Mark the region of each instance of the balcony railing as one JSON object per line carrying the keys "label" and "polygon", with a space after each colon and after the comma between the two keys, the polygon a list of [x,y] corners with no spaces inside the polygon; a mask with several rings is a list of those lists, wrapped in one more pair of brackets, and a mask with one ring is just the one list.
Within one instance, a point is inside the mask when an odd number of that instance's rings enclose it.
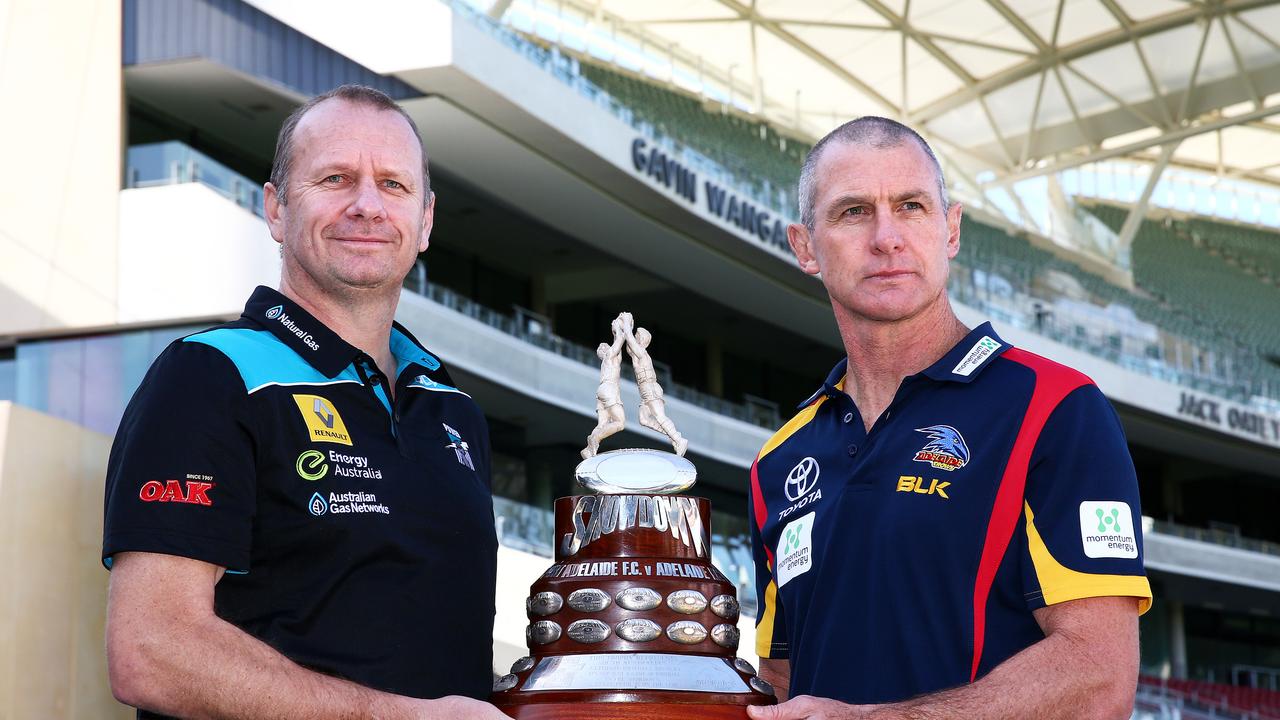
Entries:
{"label": "balcony railing", "polygon": [[1244,537],[1236,530],[1192,527],[1172,522],[1144,517],[1144,530],[1150,530],[1167,535],[1280,557],[1280,544],[1272,541]]}
{"label": "balcony railing", "polygon": [[262,197],[262,183],[252,181],[181,142],[171,141],[129,147],[126,159],[126,187],[135,188],[197,182],[216,191],[239,206],[263,218]]}
{"label": "balcony railing", "polygon": [[[405,287],[436,303],[483,323],[530,344],[586,365],[599,368],[599,359],[594,351],[565,339],[551,332],[546,323],[521,322],[522,313],[506,315],[426,280],[424,267],[420,262],[405,280]],[[656,367],[659,380],[668,398],[675,398],[721,415],[768,429],[775,429],[782,423],[777,407],[766,401],[754,399],[739,404],[705,393],[672,380],[669,369],[662,367]],[[634,380],[630,367],[623,367],[623,377]]]}

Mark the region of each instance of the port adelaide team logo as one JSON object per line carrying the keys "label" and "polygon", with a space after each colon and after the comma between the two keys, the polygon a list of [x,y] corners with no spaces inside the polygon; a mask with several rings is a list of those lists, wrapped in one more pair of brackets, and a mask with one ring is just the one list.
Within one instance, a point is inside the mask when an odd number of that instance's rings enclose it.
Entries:
{"label": "port adelaide team logo", "polygon": [[964,439],[956,429],[947,425],[935,425],[915,430],[926,435],[931,439],[916,454],[912,460],[928,464],[933,468],[950,472],[964,467],[969,461],[970,453]]}
{"label": "port adelaide team logo", "polygon": [[458,463],[473,471],[476,470],[469,452],[469,447],[468,443],[462,440],[460,433],[447,424],[441,423],[449,441],[445,448],[454,450],[456,457]]}

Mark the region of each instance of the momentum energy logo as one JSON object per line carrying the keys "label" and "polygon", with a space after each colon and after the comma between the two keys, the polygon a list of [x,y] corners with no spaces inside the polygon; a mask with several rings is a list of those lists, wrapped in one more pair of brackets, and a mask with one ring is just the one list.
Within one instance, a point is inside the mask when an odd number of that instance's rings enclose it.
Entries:
{"label": "momentum energy logo", "polygon": [[1080,506],[1080,525],[1083,548],[1086,556],[1090,558],[1136,558],[1138,554],[1136,535],[1132,513],[1127,503],[1118,501],[1083,501]]}
{"label": "momentum energy logo", "polygon": [[305,344],[309,348],[313,351],[318,351],[319,346],[312,335],[296,324],[284,311],[283,305],[278,305],[271,308],[265,312],[265,317],[269,320],[277,321]]}
{"label": "momentum energy logo", "polygon": [[780,588],[797,576],[809,571],[813,566],[812,533],[816,513],[811,511],[786,525],[783,529],[779,542],[776,570],[777,584]]}

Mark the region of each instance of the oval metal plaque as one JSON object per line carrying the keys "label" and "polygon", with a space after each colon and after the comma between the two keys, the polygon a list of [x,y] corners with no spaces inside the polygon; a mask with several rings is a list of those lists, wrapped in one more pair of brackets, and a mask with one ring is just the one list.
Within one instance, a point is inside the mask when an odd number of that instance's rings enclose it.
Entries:
{"label": "oval metal plaque", "polygon": [[558,593],[547,591],[536,593],[528,599],[526,604],[528,614],[532,616],[546,616],[558,612],[562,607],[564,602],[562,597]]}
{"label": "oval metal plaque", "polygon": [[708,604],[707,598],[702,593],[695,590],[679,590],[671,593],[667,598],[667,606],[672,610],[684,614],[693,614],[701,612],[707,608]]}
{"label": "oval metal plaque", "polygon": [[736,626],[728,624],[722,623],[714,626],[711,631],[711,637],[716,644],[729,649],[735,649],[739,646],[740,632]]}
{"label": "oval metal plaque", "polygon": [[589,491],[602,494],[677,494],[692,487],[696,480],[696,469],[691,461],[672,453],[648,449],[622,449],[599,454],[580,463],[575,470],[576,480]]}
{"label": "oval metal plaque", "polygon": [[756,676],[754,676],[749,679],[749,683],[752,688],[753,689],[765,695],[774,696],[775,694],[773,687],[766,681]]}
{"label": "oval metal plaque", "polygon": [[725,594],[714,596],[710,603],[710,607],[715,614],[721,617],[732,621],[736,620],[739,614],[739,603],[733,595]]}
{"label": "oval metal plaque", "polygon": [[699,643],[706,639],[708,633],[703,625],[695,621],[686,620],[673,623],[667,628],[666,635],[673,641],[682,644],[690,645]]}
{"label": "oval metal plaque", "polygon": [[511,668],[511,673],[517,674],[525,672],[533,668],[536,661],[531,656],[524,656],[514,662]]}
{"label": "oval metal plaque", "polygon": [[647,611],[657,608],[662,602],[662,595],[650,588],[640,587],[630,587],[617,592],[616,599],[618,605],[625,609],[635,611]]}
{"label": "oval metal plaque", "polygon": [[598,643],[608,638],[612,631],[609,625],[596,619],[585,619],[575,621],[568,626],[567,633],[570,638],[581,643]]}
{"label": "oval metal plaque", "polygon": [[560,625],[552,621],[543,620],[532,623],[529,627],[528,632],[529,639],[535,644],[540,645],[548,644],[557,640],[561,637],[562,631]]}
{"label": "oval metal plaque", "polygon": [[596,612],[606,609],[613,601],[609,594],[601,590],[593,588],[578,589],[569,594],[567,602],[570,608],[579,612]]}
{"label": "oval metal plaque", "polygon": [[620,621],[615,627],[616,634],[626,640],[633,642],[646,642],[654,640],[662,634],[662,628],[656,623],[650,620],[637,618]]}
{"label": "oval metal plaque", "polygon": [[519,679],[513,674],[507,674],[494,681],[492,689],[493,692],[501,692],[509,690],[515,687]]}
{"label": "oval metal plaque", "polygon": [[734,657],[733,664],[736,670],[751,676],[756,676],[756,669],[751,664],[751,663],[742,658]]}

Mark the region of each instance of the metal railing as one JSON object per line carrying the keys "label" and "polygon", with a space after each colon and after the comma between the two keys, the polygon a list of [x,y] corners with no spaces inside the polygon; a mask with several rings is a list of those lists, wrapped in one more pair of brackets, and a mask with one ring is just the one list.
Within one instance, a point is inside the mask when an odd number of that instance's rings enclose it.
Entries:
{"label": "metal railing", "polygon": [[254,182],[185,144],[177,141],[129,146],[126,158],[126,187],[135,188],[188,183],[199,183],[214,190],[234,203],[258,216],[263,218],[262,183]]}
{"label": "metal railing", "polygon": [[[517,311],[510,315],[505,315],[441,286],[426,281],[426,274],[420,262],[416,269],[406,278],[405,287],[442,306],[483,323],[532,345],[588,366],[599,368],[599,359],[593,350],[567,340],[551,332],[547,323],[529,323],[526,315]],[[735,403],[703,392],[671,380],[669,369],[657,368],[665,395],[733,419],[768,429],[775,429],[782,423],[777,408],[756,402]],[[622,376],[634,380],[630,367],[625,365]]]}
{"label": "metal railing", "polygon": [[1280,557],[1280,543],[1242,536],[1238,531],[1210,528],[1193,527],[1167,521],[1144,518],[1144,530],[1149,529],[1159,533],[1197,541]]}

